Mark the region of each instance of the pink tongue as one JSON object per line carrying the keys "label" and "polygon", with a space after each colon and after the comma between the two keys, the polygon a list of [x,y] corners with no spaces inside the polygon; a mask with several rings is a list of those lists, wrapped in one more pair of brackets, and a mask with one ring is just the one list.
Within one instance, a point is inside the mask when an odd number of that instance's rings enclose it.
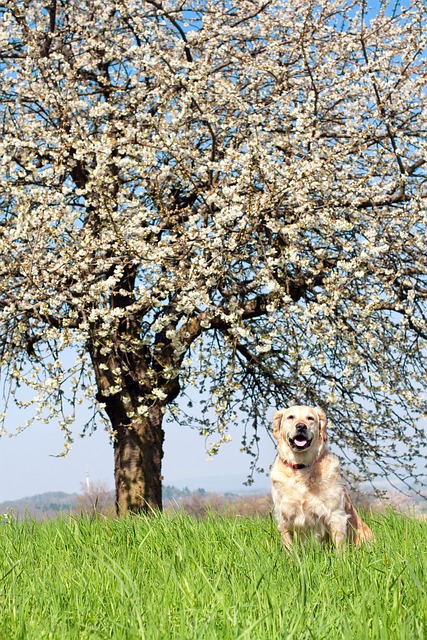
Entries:
{"label": "pink tongue", "polygon": [[298,438],[300,439],[296,440],[295,441],[297,445],[297,446],[301,446],[301,447],[306,445],[307,444],[307,440],[303,439]]}

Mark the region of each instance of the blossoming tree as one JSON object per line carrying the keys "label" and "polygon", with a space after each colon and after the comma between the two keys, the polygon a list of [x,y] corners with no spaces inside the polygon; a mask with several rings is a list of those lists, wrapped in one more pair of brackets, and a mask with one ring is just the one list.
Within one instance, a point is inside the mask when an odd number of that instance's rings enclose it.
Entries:
{"label": "blossoming tree", "polygon": [[427,442],[421,420],[426,411],[426,275],[427,31],[425,2],[413,0],[406,9],[390,4],[373,13],[364,2],[326,0],[2,0],[0,36],[1,167],[0,172],[0,352],[4,396],[34,407],[33,419],[60,422],[69,448],[76,405],[86,396],[107,419],[114,445],[117,504],[121,513],[161,507],[161,467],[165,413],[179,421],[177,398],[189,388],[200,393],[200,404],[192,417],[206,434],[217,434],[210,446],[215,452],[236,420],[246,420],[245,448],[256,446],[259,428],[270,420],[272,407],[297,402],[322,404],[332,420],[331,440],[355,463],[361,478],[395,472],[403,478],[416,475],[416,459]]}

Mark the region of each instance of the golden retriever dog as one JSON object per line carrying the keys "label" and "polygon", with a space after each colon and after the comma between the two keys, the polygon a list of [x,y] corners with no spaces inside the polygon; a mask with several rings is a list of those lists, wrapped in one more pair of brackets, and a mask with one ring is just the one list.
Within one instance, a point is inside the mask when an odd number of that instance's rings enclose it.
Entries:
{"label": "golden retriever dog", "polygon": [[278,455],[271,469],[272,495],[275,514],[284,545],[288,551],[291,547],[295,533],[304,539],[311,531],[317,539],[323,542],[332,541],[337,547],[346,539],[355,544],[374,539],[373,533],[357,514],[341,476],[338,458],[329,451],[326,445],[326,415],[322,409],[305,406],[292,406],[275,413],[273,419],[273,434],[277,441]]}

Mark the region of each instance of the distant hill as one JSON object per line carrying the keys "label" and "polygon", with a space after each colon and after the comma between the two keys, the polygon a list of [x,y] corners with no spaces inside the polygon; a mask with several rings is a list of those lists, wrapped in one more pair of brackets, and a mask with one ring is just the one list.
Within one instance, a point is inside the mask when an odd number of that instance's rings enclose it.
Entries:
{"label": "distant hill", "polygon": [[[19,517],[27,516],[38,519],[53,517],[63,513],[72,513],[75,509],[79,512],[83,503],[81,494],[74,493],[70,494],[58,491],[34,495],[11,501],[5,501],[0,504],[0,515],[12,512],[15,515]],[[173,486],[167,485],[163,487],[163,498],[165,505],[172,502],[176,503],[183,499],[189,498],[193,496],[204,496],[208,495],[204,489],[200,488],[195,491],[191,491],[186,487],[182,489]],[[114,491],[108,491],[108,500],[113,508],[114,502]],[[92,497],[94,502],[96,498],[95,490]],[[104,489],[103,494],[106,493]]]}
{"label": "distant hill", "polygon": [[11,501],[5,501],[0,504],[0,514],[4,514],[12,511],[15,515],[20,516],[27,515],[33,517],[51,517],[57,515],[61,512],[67,513],[72,511],[78,497],[78,493],[70,494],[63,492],[48,492]]}

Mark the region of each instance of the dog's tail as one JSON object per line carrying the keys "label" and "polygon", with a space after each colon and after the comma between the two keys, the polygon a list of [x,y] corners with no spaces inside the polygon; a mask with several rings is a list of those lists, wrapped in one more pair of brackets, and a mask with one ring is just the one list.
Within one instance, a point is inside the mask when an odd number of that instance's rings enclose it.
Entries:
{"label": "dog's tail", "polygon": [[374,541],[375,537],[373,533],[366,523],[363,522],[353,505],[349,494],[347,488],[344,487],[345,499],[345,511],[348,516],[348,537],[351,542],[356,545],[366,542]]}

